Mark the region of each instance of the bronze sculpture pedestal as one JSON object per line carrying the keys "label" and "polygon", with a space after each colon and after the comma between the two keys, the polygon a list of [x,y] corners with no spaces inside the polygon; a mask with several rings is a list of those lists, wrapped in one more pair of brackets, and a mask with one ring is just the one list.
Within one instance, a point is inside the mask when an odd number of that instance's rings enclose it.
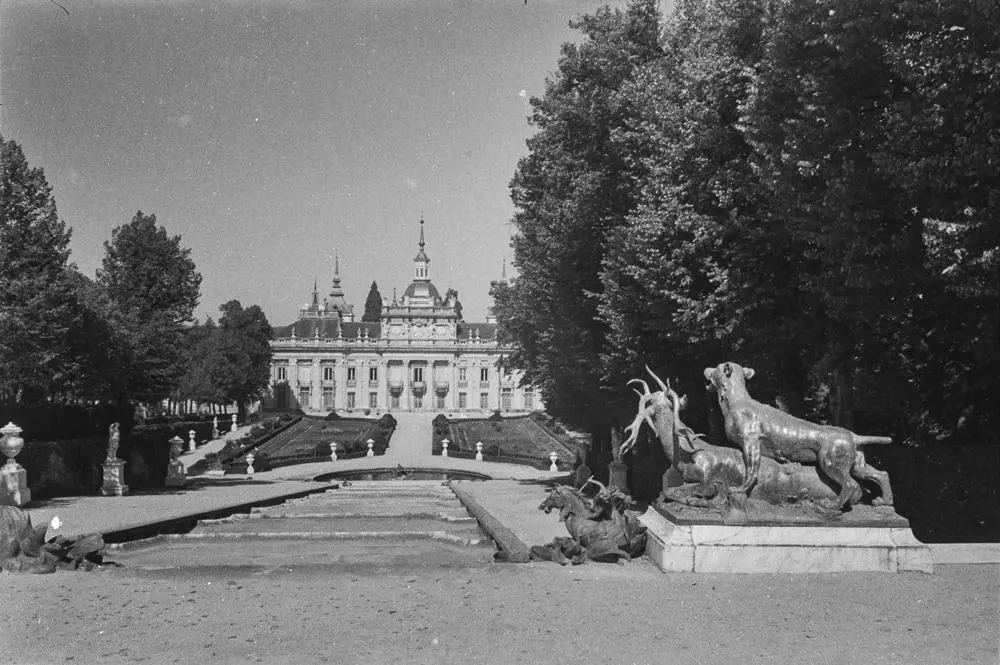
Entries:
{"label": "bronze sculpture pedestal", "polygon": [[934,572],[929,548],[915,538],[908,522],[890,509],[867,508],[834,520],[818,520],[800,516],[786,519],[773,515],[739,525],[725,524],[717,510],[672,504],[650,506],[639,519],[647,528],[646,554],[663,572],[748,573],[898,572],[903,571]]}

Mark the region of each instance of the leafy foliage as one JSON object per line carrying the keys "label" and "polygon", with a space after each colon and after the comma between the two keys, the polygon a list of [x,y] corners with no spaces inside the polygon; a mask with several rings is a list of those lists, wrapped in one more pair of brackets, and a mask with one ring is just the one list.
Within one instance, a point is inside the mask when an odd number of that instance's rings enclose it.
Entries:
{"label": "leafy foliage", "polygon": [[[1000,117],[991,101],[999,97],[1000,39],[993,28],[1000,18],[996,3],[867,2],[773,3],[756,0],[687,0],[664,22],[649,1],[633,0],[624,12],[600,11],[573,24],[584,35],[581,45],[566,45],[542,100],[533,100],[532,124],[539,128],[512,180],[518,281],[494,285],[495,312],[515,344],[508,364],[525,370],[525,382],[540,386],[551,412],[600,435],[587,412],[614,408],[625,379],[640,375],[643,363],[694,379],[704,366],[729,357],[759,369],[754,395],[815,418],[920,441],[960,436],[996,441],[1000,416],[994,400],[1000,386],[1000,234],[996,233],[1000,187],[993,173],[1000,157]],[[703,391],[690,390],[697,410]]]}
{"label": "leafy foliage", "polygon": [[164,227],[157,226],[155,215],[145,215],[139,210],[130,223],[114,229],[111,241],[105,243],[106,254],[96,280],[104,289],[113,306],[114,325],[123,333],[124,357],[122,372],[123,392],[133,400],[154,401],[167,397],[176,386],[184,369],[181,360],[185,325],[191,321],[198,301],[201,277],[190,257],[190,250],[181,246],[181,236],[168,236]]}
{"label": "leafy foliage", "polygon": [[0,310],[0,390],[5,401],[43,396],[59,378],[68,354],[70,320],[72,316],[71,292],[65,278],[69,253],[70,231],[58,216],[51,189],[41,169],[29,166],[19,145],[0,136]]}

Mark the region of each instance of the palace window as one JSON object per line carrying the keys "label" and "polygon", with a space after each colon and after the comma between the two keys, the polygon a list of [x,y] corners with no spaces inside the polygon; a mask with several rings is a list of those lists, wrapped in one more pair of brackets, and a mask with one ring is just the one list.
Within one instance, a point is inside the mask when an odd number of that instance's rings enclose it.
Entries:
{"label": "palace window", "polygon": [[299,392],[299,406],[304,409],[309,408],[311,400],[311,386],[301,386]]}
{"label": "palace window", "polygon": [[347,367],[347,381],[352,382],[356,381],[356,368],[352,366]]}
{"label": "palace window", "polygon": [[423,382],[423,367],[413,367],[413,382]]}
{"label": "palace window", "polygon": [[353,392],[347,392],[347,408],[352,411],[356,405],[356,394]]}
{"label": "palace window", "polygon": [[458,370],[458,381],[462,383],[467,382],[467,368],[461,366]]}
{"label": "palace window", "polygon": [[436,409],[445,409],[445,397],[442,395],[436,395]]}
{"label": "palace window", "polygon": [[369,392],[369,408],[374,409],[378,408],[378,394],[375,392]]}
{"label": "palace window", "polygon": [[331,386],[325,386],[323,389],[323,408],[326,410],[332,410],[334,407],[334,388]]}
{"label": "palace window", "polygon": [[489,383],[489,368],[483,367],[480,371],[480,383]]}
{"label": "palace window", "polygon": [[390,404],[392,409],[398,409],[400,405],[400,398],[398,394],[392,394],[391,397]]}
{"label": "palace window", "polygon": [[287,367],[283,366],[277,366],[275,375],[276,377],[276,381],[287,381]]}
{"label": "palace window", "polygon": [[378,382],[378,367],[369,367],[369,382],[373,384]]}
{"label": "palace window", "polygon": [[524,406],[525,410],[529,410],[529,411],[534,409],[533,398],[533,393],[529,391],[525,391],[524,396]]}
{"label": "palace window", "polygon": [[334,381],[334,366],[324,366],[323,371],[323,381]]}
{"label": "palace window", "polygon": [[488,393],[481,393],[480,398],[480,409],[485,410],[489,409],[489,397]]}
{"label": "palace window", "polygon": [[459,409],[463,410],[467,408],[467,394],[464,392],[460,392],[458,395],[458,403]]}
{"label": "palace window", "polygon": [[414,399],[414,408],[415,410],[419,410],[423,408],[423,400],[422,396],[415,396]]}

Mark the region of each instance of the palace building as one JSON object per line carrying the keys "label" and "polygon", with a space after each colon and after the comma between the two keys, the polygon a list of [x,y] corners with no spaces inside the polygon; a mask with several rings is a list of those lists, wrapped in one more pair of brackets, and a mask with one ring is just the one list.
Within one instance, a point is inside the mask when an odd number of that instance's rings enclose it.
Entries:
{"label": "palace building", "polygon": [[315,283],[311,302],[302,307],[294,324],[274,328],[270,394],[265,400],[265,407],[279,409],[299,408],[308,413],[421,411],[482,413],[542,410],[543,406],[535,389],[518,387],[520,374],[503,372],[497,367],[506,350],[494,317],[488,311],[484,322],[464,322],[456,296],[450,291],[444,299],[431,281],[421,218],[419,249],[415,258],[413,280],[400,298],[384,298],[379,322],[356,321],[353,307],[347,303],[339,274],[339,256],[335,262],[333,285],[328,297],[321,304]]}

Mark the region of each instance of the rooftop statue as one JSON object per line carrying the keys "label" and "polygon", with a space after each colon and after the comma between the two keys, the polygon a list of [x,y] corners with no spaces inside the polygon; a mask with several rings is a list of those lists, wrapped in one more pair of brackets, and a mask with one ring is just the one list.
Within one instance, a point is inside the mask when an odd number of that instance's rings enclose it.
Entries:
{"label": "rooftop statue", "polygon": [[[639,396],[638,410],[634,420],[625,430],[628,434],[619,451],[623,455],[636,445],[643,422],[647,423],[659,441],[668,462],[682,480],[682,485],[665,489],[660,497],[661,501],[670,501],[692,506],[721,508],[725,522],[744,523],[747,519],[747,495],[739,491],[747,484],[742,451],[736,448],[711,444],[681,421],[679,411],[685,401],[647,367],[647,371],[662,389],[653,393],[643,379],[632,379],[628,384],[637,383],[645,390],[636,392]],[[788,505],[806,502],[816,507],[820,516],[832,516],[831,506],[837,505],[837,486],[814,466],[764,457],[759,459],[753,489],[753,498],[767,506]],[[886,481],[883,491],[882,503],[891,503],[892,497]],[[873,479],[883,473],[867,467]],[[853,499],[855,504],[862,496],[859,491]]]}

